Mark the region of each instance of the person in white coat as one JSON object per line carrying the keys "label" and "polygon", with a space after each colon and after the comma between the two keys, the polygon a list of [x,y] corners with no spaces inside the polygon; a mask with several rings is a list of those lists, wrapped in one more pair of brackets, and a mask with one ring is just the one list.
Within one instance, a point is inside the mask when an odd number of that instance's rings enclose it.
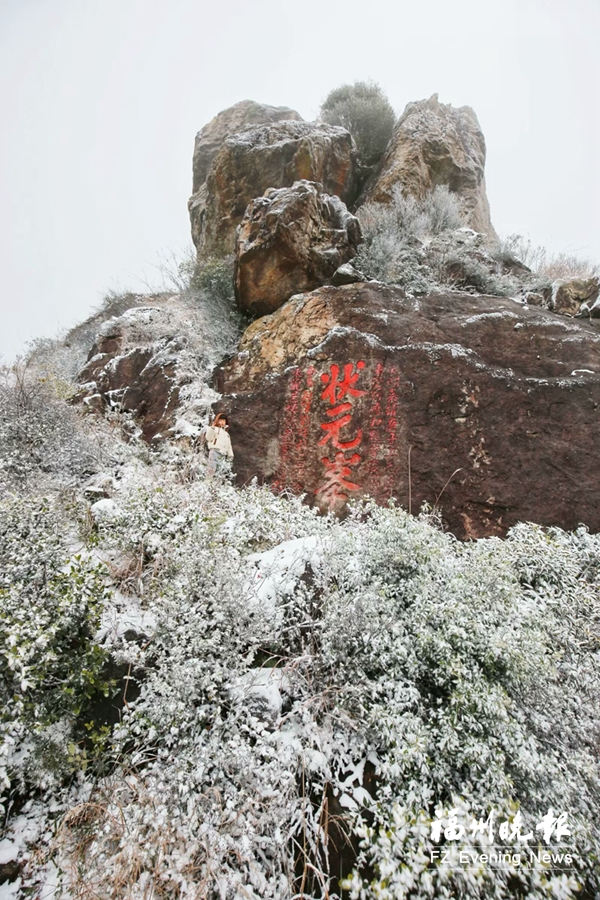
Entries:
{"label": "person in white coat", "polygon": [[203,435],[208,447],[208,465],[207,472],[208,476],[212,478],[216,473],[218,464],[220,459],[225,457],[231,460],[234,456],[232,448],[231,441],[228,431],[229,426],[226,416],[219,412],[213,421],[212,425],[208,425],[203,431]]}

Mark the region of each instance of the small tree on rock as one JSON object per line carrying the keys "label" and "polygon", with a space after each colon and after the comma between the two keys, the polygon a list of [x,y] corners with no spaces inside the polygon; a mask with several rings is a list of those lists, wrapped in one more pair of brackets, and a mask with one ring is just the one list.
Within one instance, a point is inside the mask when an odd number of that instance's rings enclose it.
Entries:
{"label": "small tree on rock", "polygon": [[394,109],[380,86],[373,82],[356,81],[353,85],[345,84],[331,91],[321,106],[320,119],[330,124],[344,127],[353,135],[361,161],[365,165],[373,165],[382,157],[393,131],[396,119]]}

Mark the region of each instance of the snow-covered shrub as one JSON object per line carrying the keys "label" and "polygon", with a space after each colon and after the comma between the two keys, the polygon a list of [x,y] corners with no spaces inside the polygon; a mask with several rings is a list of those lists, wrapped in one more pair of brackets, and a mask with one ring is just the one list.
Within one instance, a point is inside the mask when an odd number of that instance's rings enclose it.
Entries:
{"label": "snow-covered shrub", "polygon": [[496,296],[509,296],[518,293],[519,287],[515,279],[490,269],[490,264],[486,264],[475,256],[465,253],[464,248],[457,247],[454,251],[440,260],[438,267],[439,281],[458,289]]}
{"label": "snow-covered shrub", "polygon": [[320,108],[320,119],[330,124],[346,128],[353,135],[361,162],[367,166],[372,166],[381,158],[393,133],[396,117],[390,102],[380,86],[373,82],[364,82],[358,81],[351,85],[345,84],[331,91]]}
{"label": "snow-covered shrub", "polygon": [[47,501],[10,499],[0,503],[0,810],[6,796],[25,795],[36,788],[59,789],[63,778],[84,764],[86,756],[82,734],[94,732],[95,724],[89,719],[91,700],[109,689],[104,672],[108,654],[93,640],[107,595],[105,567],[70,553],[67,546],[64,516]]}
{"label": "snow-covered shrub", "polygon": [[212,369],[227,356],[235,351],[242,333],[247,323],[235,304],[233,284],[233,256],[220,259],[207,259],[200,262],[186,263],[187,288],[179,295],[179,305],[186,305],[192,312],[190,319],[193,326],[180,332],[186,347],[178,353],[177,364],[178,377],[181,383],[180,392],[181,427],[185,430],[190,425],[197,430],[201,424],[206,424],[210,408],[218,397],[208,386]]}
{"label": "snow-covered shrub", "polygon": [[[108,549],[140,543],[148,549],[143,598],[157,625],[146,653],[147,673],[138,699],[128,707],[112,741],[119,765],[61,831],[60,866],[75,892],[93,891],[97,897],[321,897],[337,895],[340,874],[355,897],[576,897],[579,884],[592,896],[598,888],[600,834],[594,813],[600,796],[599,732],[600,692],[600,540],[581,529],[573,535],[526,525],[514,528],[508,539],[459,543],[428,518],[362,503],[344,523],[321,519],[294,500],[274,497],[263,489],[200,484],[121,497],[123,515],[99,526],[100,546]],[[529,831],[551,808],[568,813],[576,870],[564,878],[554,866],[536,862],[513,871],[484,867],[478,862],[442,866],[431,828],[439,818],[447,828],[452,809],[486,820],[491,810],[512,821],[519,809]],[[487,848],[483,836],[455,845],[464,851]],[[358,860],[352,835],[363,839]]]}
{"label": "snow-covered shrub", "polygon": [[379,234],[389,234],[394,236],[399,244],[410,244],[411,239],[427,237],[461,227],[460,209],[457,199],[446,186],[438,186],[424,198],[420,200],[411,195],[405,195],[400,185],[395,185],[392,190],[390,203],[369,203],[359,208],[359,215],[365,235],[365,241],[372,240]]}
{"label": "snow-covered shrub", "polygon": [[0,497],[12,490],[34,488],[44,490],[43,483],[54,488],[75,483],[84,473],[94,471],[103,452],[102,441],[90,430],[84,433],[79,413],[64,402],[64,395],[69,393],[69,385],[51,373],[43,373],[30,362],[18,360],[13,366],[0,368]]}
{"label": "snow-covered shrub", "polygon": [[[373,667],[380,665],[380,677],[371,680],[372,709],[361,711],[361,721],[370,720],[380,757],[380,798],[373,823],[362,824],[363,860],[376,870],[372,882],[354,876],[353,896],[386,898],[456,896],[489,898],[574,896],[584,882],[591,897],[598,888],[600,836],[593,811],[599,798],[597,682],[600,675],[600,585],[598,575],[600,541],[582,530],[572,535],[531,526],[518,526],[505,541],[487,540],[468,545],[452,544],[416,528],[395,532],[376,528],[380,607],[390,617],[367,625]],[[575,847],[575,870],[567,879],[549,866],[488,868],[468,858],[470,853],[491,851],[485,838],[465,836],[458,845],[446,842],[444,849],[452,851],[449,865],[433,859],[432,818],[444,815],[447,828],[451,809],[484,821],[493,809],[499,819],[512,819],[520,808],[536,851],[541,838],[534,826],[550,809],[567,812],[571,826],[569,846]],[[358,684],[355,671],[345,672],[347,683]],[[459,851],[467,852],[467,864],[459,864]],[[413,553],[397,553],[403,542]],[[522,849],[514,838],[507,848]]]}
{"label": "snow-covered shrub", "polygon": [[505,238],[499,240],[497,247],[495,249],[495,255],[498,260],[510,265],[516,262],[523,264],[533,271],[538,271],[541,267],[547,254],[545,249],[541,247],[533,245],[530,239],[526,239],[524,236],[514,233]]}
{"label": "snow-covered shrub", "polygon": [[233,326],[236,333],[240,323],[240,319],[234,296],[234,255],[215,258],[211,257],[198,260],[195,248],[190,244],[181,251],[167,251],[159,255],[159,262],[156,267],[160,273],[163,289],[180,295],[193,297],[206,314],[219,339],[219,333],[225,327],[227,331]]}
{"label": "snow-covered shrub", "polygon": [[67,399],[75,393],[75,380],[76,376],[84,364],[88,355],[89,347],[79,343],[71,343],[61,336],[54,338],[40,338],[33,341],[28,344],[25,362],[30,369],[38,372],[40,377],[51,381],[56,397]]}
{"label": "snow-covered shrub", "polygon": [[[185,442],[141,455],[133,444],[114,447],[110,497],[93,504],[84,552],[72,555],[83,505],[62,510],[42,500],[7,501],[0,506],[0,716],[9,834],[15,805],[34,791],[55,834],[23,860],[22,881],[31,896],[42,895],[44,865],[52,857],[57,896],[180,900],[340,896],[341,883],[354,898],[508,898],[594,897],[600,887],[600,833],[596,813],[600,795],[600,538],[580,529],[573,534],[529,525],[516,526],[507,538],[460,543],[440,530],[432,514],[415,518],[396,508],[359,503],[344,522],[320,516],[295,497],[278,496],[254,483],[240,490],[227,483],[179,476],[197,455]],[[568,841],[574,861],[568,873],[536,856],[525,865],[485,866],[476,856],[491,849],[484,830],[447,837],[467,820],[521,823],[535,853],[548,848],[537,826],[550,811],[568,816]],[[119,669],[121,718],[110,731],[91,704],[109,688],[107,655]],[[515,852],[523,848],[509,830],[504,845]]]}
{"label": "snow-covered shrub", "polygon": [[499,296],[518,294],[520,286],[516,278],[505,274],[497,251],[490,253],[485,236],[461,226],[460,206],[457,197],[445,186],[438,186],[422,199],[404,195],[399,185],[393,188],[390,203],[369,203],[360,208],[357,214],[361,222],[364,239],[355,260],[357,267],[371,278],[388,283],[398,284],[414,294],[449,288]]}
{"label": "snow-covered shrub", "polygon": [[197,263],[192,276],[189,289],[196,301],[206,313],[209,325],[209,331],[214,347],[215,363],[234,350],[247,323],[239,311],[234,299],[233,270],[234,264],[233,255],[217,259],[210,258]]}
{"label": "snow-covered shrub", "polygon": [[404,195],[400,186],[396,185],[392,190],[390,203],[369,203],[359,208],[358,213],[364,238],[356,258],[356,266],[371,278],[388,283],[397,283],[414,292],[425,292],[431,288],[434,279],[427,262],[424,242],[435,235],[458,228],[461,224],[458,201],[445,186],[438,186],[422,201],[410,195]]}

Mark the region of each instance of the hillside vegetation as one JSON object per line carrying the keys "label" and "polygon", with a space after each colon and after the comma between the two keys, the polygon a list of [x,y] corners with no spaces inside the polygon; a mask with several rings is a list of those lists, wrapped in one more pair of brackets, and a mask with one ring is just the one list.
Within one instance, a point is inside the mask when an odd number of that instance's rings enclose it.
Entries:
{"label": "hillside vegetation", "polygon": [[[85,436],[110,449],[93,463],[80,448],[82,421],[73,411],[73,437],[61,437],[87,470],[101,473],[110,498],[95,502],[77,466],[41,498],[34,482],[6,495],[0,507],[2,622],[0,660],[3,807],[8,837],[21,843],[18,870],[21,886],[58,885],[58,897],[324,897],[339,893],[339,878],[352,897],[593,897],[598,888],[600,632],[600,539],[582,528],[574,534],[527,525],[514,528],[507,538],[460,543],[440,530],[432,511],[415,518],[395,506],[356,505],[345,522],[319,516],[296,498],[205,479],[205,458],[184,438],[155,451],[121,440],[114,424],[85,420]],[[432,822],[451,813],[512,820],[520,809],[528,831],[551,809],[567,813],[575,864],[567,874],[547,864],[487,868],[478,863],[451,868],[432,858]],[[485,851],[487,837],[466,833],[458,849]],[[46,411],[34,419],[43,434]],[[532,844],[546,847],[538,830]]]}
{"label": "hillside vegetation", "polygon": [[[360,82],[331,92],[322,107],[322,123],[304,123],[295,111],[243,102],[218,115],[197,137],[192,220],[199,258],[167,259],[161,291],[109,295],[91,317],[60,339],[37,342],[24,359],[0,369],[0,900],[335,900],[452,900],[598,900],[600,890],[600,535],[521,522],[499,537],[460,541],[443,529],[440,510],[426,505],[415,516],[401,506],[406,458],[408,510],[415,504],[416,463],[428,490],[435,463],[430,440],[411,470],[412,434],[423,435],[424,421],[466,442],[437,449],[482,475],[500,418],[473,425],[477,415],[516,407],[515,397],[542,398],[522,429],[561,408],[549,426],[564,435],[543,458],[574,484],[589,463],[563,451],[573,434],[594,434],[596,372],[580,365],[599,350],[592,320],[598,291],[592,264],[536,251],[519,237],[495,241],[483,181],[485,146],[474,112],[430,100],[410,104],[395,130],[393,110],[379,86]],[[266,208],[263,180],[281,176],[275,195],[310,194],[316,210],[341,210],[358,238],[312,294],[280,296],[273,314],[248,328],[232,272],[241,265],[239,241],[245,208]],[[269,477],[280,467],[270,489],[252,475],[241,485],[225,462],[211,479],[199,434],[221,402],[245,402],[244,365],[256,354],[255,385],[279,408],[253,443]],[[421,173],[430,187],[422,194],[385,180],[362,206],[357,199],[392,141],[412,134],[424,161],[442,124],[448,135],[447,171],[463,178],[462,195],[438,180],[438,151]],[[466,526],[482,512],[500,532],[518,507],[490,494],[491,467],[464,509]],[[309,450],[320,481],[344,500],[339,518],[279,485],[305,485]],[[343,230],[317,224],[301,249],[331,261]],[[303,174],[307,160],[357,200],[356,217]],[[572,287],[563,316],[587,315],[588,332],[555,314],[560,278],[580,274],[594,283]],[[366,486],[347,481],[361,462],[372,486],[385,463],[389,477],[377,498],[346,499]],[[416,365],[433,383],[408,422]],[[216,393],[213,372],[222,360],[234,361],[233,388]],[[543,437],[533,430],[516,433],[536,463]],[[222,227],[226,255],[211,257],[208,225]],[[560,347],[564,337],[572,355],[547,352],[558,371],[538,365],[544,347]],[[314,384],[330,399],[316,409],[308,445]],[[534,361],[523,375],[514,362],[522,346]],[[437,495],[463,490],[454,470]],[[479,344],[496,342],[504,334],[489,366]],[[271,255],[273,215],[265,217],[263,237]],[[458,293],[464,313],[458,339],[453,331]],[[560,497],[578,517],[572,489]],[[336,304],[353,315],[349,326],[335,314]],[[418,296],[445,289],[433,306]],[[516,297],[513,310],[489,296]],[[487,236],[473,229],[479,221],[490,221]],[[522,474],[535,466],[515,467],[519,495]],[[475,353],[462,334],[481,338]],[[294,264],[285,243],[283,272]],[[542,328],[559,338],[538,340]],[[535,318],[526,304],[544,307]]]}

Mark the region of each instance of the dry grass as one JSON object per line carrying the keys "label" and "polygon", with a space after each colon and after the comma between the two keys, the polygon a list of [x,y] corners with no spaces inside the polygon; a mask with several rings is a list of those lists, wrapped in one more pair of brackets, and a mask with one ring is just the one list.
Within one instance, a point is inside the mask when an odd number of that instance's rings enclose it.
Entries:
{"label": "dry grass", "polygon": [[497,252],[499,258],[507,260],[518,260],[528,267],[537,275],[550,282],[575,278],[587,279],[600,276],[600,264],[596,263],[588,258],[579,256],[575,253],[560,252],[552,254],[546,248],[534,245],[530,239],[518,234],[512,234],[501,242]]}

